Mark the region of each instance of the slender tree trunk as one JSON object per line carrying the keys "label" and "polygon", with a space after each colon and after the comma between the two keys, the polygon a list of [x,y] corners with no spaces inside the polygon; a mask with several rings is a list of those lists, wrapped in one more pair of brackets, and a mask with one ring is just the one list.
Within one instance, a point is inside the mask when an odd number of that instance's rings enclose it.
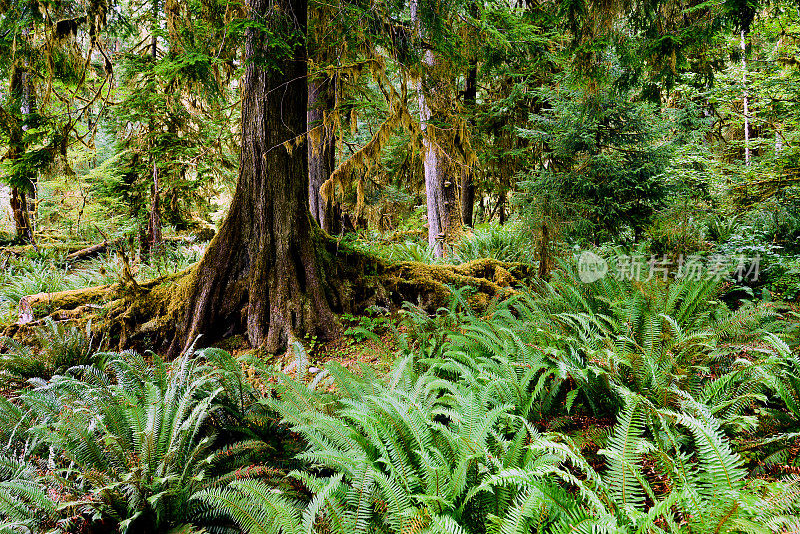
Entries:
{"label": "slender tree trunk", "polygon": [[308,105],[308,129],[309,201],[311,215],[322,229],[331,234],[339,232],[338,219],[334,216],[336,212],[334,196],[327,199],[322,198],[320,191],[322,184],[329,178],[335,167],[335,135],[330,126],[324,124],[325,112],[332,109],[335,103],[335,97],[332,78],[318,77],[310,81],[308,87],[309,96]]}
{"label": "slender tree trunk", "polygon": [[[24,142],[24,116],[28,115],[35,110],[35,93],[25,65],[13,64],[9,77],[9,95],[18,103],[23,119],[18,121],[14,119],[7,125],[9,132],[9,151],[6,156],[8,160],[12,161],[22,156],[27,148]],[[29,203],[26,191],[34,188],[35,176],[17,177],[17,183],[11,183],[11,194],[10,204],[15,225],[15,229],[17,238],[30,243],[36,246],[30,215]]]}
{"label": "slender tree trunk", "polygon": [[[239,181],[227,216],[203,258],[189,277],[185,293],[174,298],[187,302],[169,353],[173,355],[188,346],[199,333],[219,337],[238,324],[245,327],[250,343],[271,352],[281,349],[293,336],[305,333],[327,337],[338,333],[338,328],[327,296],[319,234],[309,214],[307,150],[295,147],[307,129],[307,72],[305,43],[298,37],[306,34],[307,0],[246,0],[252,19],[260,23],[247,29],[245,42],[246,64],[242,103],[242,139]],[[271,34],[291,41],[288,54],[277,47]],[[265,24],[268,31],[259,30]]]}
{"label": "slender tree trunk", "polygon": [[506,193],[504,192],[499,195],[498,202],[499,223],[501,226],[505,224],[507,215],[506,210],[506,204],[507,200]]}
{"label": "slender tree trunk", "polygon": [[24,190],[16,187],[12,187],[12,195],[10,200],[10,204],[12,211],[15,224],[16,235],[20,238],[35,245],[33,231],[30,220],[27,196]]}
{"label": "slender tree trunk", "polygon": [[159,5],[158,0],[153,0],[152,7],[153,24],[151,32],[151,55],[154,61],[158,60],[157,59],[157,34],[156,30],[158,26],[159,10]]}
{"label": "slender tree trunk", "polygon": [[[321,72],[310,76],[308,84],[308,113],[307,120],[309,132],[308,138],[309,204],[311,214],[321,228],[330,234],[338,234],[341,229],[340,209],[335,197],[335,187],[329,198],[323,198],[320,192],[322,184],[328,180],[336,165],[336,136],[332,124],[325,122],[327,114],[336,106],[336,76]],[[308,27],[307,52],[317,65],[325,65],[333,63],[336,53],[329,41],[329,25],[333,23],[329,6],[319,5],[309,13],[309,20],[314,20],[314,25]]]}
{"label": "slender tree trunk", "polygon": [[[428,240],[436,257],[444,256],[447,244],[455,242],[462,232],[461,210],[456,187],[452,180],[452,165],[445,149],[452,146],[452,137],[436,124],[445,118],[441,112],[442,102],[449,102],[452,95],[445,77],[441,74],[442,67],[435,53],[430,50],[426,50],[423,57],[424,72],[418,89],[421,127],[423,137],[424,167],[428,225]],[[417,25],[418,36],[421,40],[426,32],[418,13],[418,0],[411,0],[410,4],[412,21]]]}
{"label": "slender tree trunk", "polygon": [[[149,253],[155,252],[157,255],[163,248],[162,225],[160,209],[160,185],[158,163],[156,158],[155,145],[154,140],[151,149],[153,151],[151,156],[152,162],[151,206],[147,224],[146,241],[145,249]],[[158,51],[156,27],[159,14],[159,4],[158,0],[153,0],[152,8],[153,22],[154,26],[152,31],[151,40],[151,56],[154,66],[158,59],[157,55]],[[155,132],[155,121],[151,119],[150,126],[150,134],[152,140]]]}
{"label": "slender tree trunk", "polygon": [[160,183],[158,166],[153,156],[153,182],[151,186],[151,197],[152,201],[150,214],[148,219],[147,236],[147,247],[149,251],[157,254],[162,251],[163,245],[163,241],[160,208]]}
{"label": "slender tree trunk", "polygon": [[750,149],[750,126],[749,103],[749,97],[747,87],[747,73],[746,50],[746,35],[745,30],[741,30],[740,38],[742,74],[743,94],[744,131],[744,141],[745,165],[749,167],[751,158]]}
{"label": "slender tree trunk", "polygon": [[[26,228],[28,234],[27,238],[32,245],[36,246],[34,239],[36,229],[37,205],[38,205],[37,194],[38,172],[34,171],[28,178],[30,182],[30,194],[28,198],[24,199],[25,210]],[[23,85],[23,92],[22,111],[24,115],[32,114],[37,112],[37,107],[36,90],[33,82],[34,78],[27,69],[22,75]],[[28,129],[23,127],[23,131]]]}
{"label": "slender tree trunk", "polygon": [[432,115],[425,102],[425,96],[420,96],[420,106],[423,123],[424,166],[428,223],[428,238],[429,244],[433,249],[436,257],[444,257],[447,244],[455,242],[461,230],[460,209],[455,188],[448,175],[448,166],[447,156],[437,142],[436,138],[426,132],[425,121],[429,121]]}
{"label": "slender tree trunk", "polygon": [[[473,227],[473,220],[475,196],[474,173],[472,167],[465,169],[462,175],[461,192],[461,203],[462,219],[465,226]],[[476,103],[477,89],[477,62],[474,62],[470,67],[465,80],[464,103],[474,114],[474,107]],[[474,125],[474,120],[469,121]]]}

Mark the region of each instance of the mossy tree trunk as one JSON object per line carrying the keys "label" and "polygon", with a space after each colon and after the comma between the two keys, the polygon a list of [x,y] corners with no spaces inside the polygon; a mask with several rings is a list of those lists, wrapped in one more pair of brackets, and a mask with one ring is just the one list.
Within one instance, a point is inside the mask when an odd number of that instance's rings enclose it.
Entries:
{"label": "mossy tree trunk", "polygon": [[[24,138],[24,125],[25,117],[36,111],[35,89],[27,66],[18,62],[12,65],[9,80],[9,95],[12,107],[18,106],[21,116],[6,111],[0,106],[0,118],[3,122],[3,129],[7,132],[9,149],[5,157],[12,164],[23,156],[27,148]],[[22,171],[13,171],[13,177],[10,184],[12,189],[10,203],[17,238],[22,241],[31,243],[35,246],[33,227],[30,215],[30,207],[27,191],[35,191],[35,182],[36,176],[31,174],[29,168]]]}
{"label": "mossy tree trunk", "polygon": [[[485,259],[458,266],[429,265],[407,262],[389,264],[376,257],[344,247],[324,234],[311,216],[309,202],[308,148],[300,145],[307,134],[308,86],[305,37],[308,0],[247,0],[250,15],[256,23],[246,30],[246,72],[242,87],[242,136],[239,180],[227,215],[200,262],[186,271],[146,282],[136,282],[128,271],[120,282],[106,287],[25,296],[33,321],[10,326],[5,335],[24,336],[43,314],[61,320],[74,319],[87,313],[88,304],[103,302],[109,307],[96,324],[111,337],[119,336],[119,349],[134,347],[144,339],[150,348],[168,343],[167,355],[173,357],[190,347],[199,334],[204,345],[231,334],[245,332],[251,345],[273,353],[283,349],[291,338],[308,334],[324,339],[336,336],[340,329],[333,310],[354,314],[374,304],[395,308],[408,300],[433,313],[448,302],[452,288],[471,284],[476,290],[469,302],[478,310],[504,295],[530,273],[528,267]],[[285,36],[289,43],[269,36]],[[451,203],[460,214],[459,203]]]}
{"label": "mossy tree trunk", "polygon": [[[423,53],[423,74],[419,86],[419,97],[420,121],[423,138],[423,161],[425,181],[428,227],[428,240],[436,257],[444,256],[447,244],[455,242],[463,230],[460,204],[456,185],[453,178],[453,165],[447,150],[453,147],[452,136],[440,125],[448,121],[444,108],[452,99],[452,91],[447,69],[435,52],[429,49]],[[419,12],[419,0],[411,0],[410,4],[411,18],[417,28],[418,36],[421,42],[426,36],[427,32]]]}
{"label": "mossy tree trunk", "polygon": [[10,201],[10,205],[12,212],[15,225],[15,229],[17,238],[28,243],[35,244],[34,239],[33,230],[30,218],[30,213],[27,196],[23,189],[16,187],[12,187],[12,193]]}
{"label": "mossy tree trunk", "polygon": [[[201,261],[186,280],[184,290],[176,293],[174,298],[185,299],[169,353],[173,355],[184,349],[200,334],[218,337],[243,326],[252,345],[274,353],[284,347],[291,336],[306,333],[327,337],[334,335],[338,328],[328,300],[326,284],[323,275],[321,236],[309,213],[307,160],[309,152],[298,145],[307,130],[307,72],[305,43],[307,0],[246,0],[251,16],[258,24],[248,29],[246,35],[246,71],[243,87],[242,114],[242,142],[239,181],[226,218]],[[283,52],[280,44],[288,44],[291,52]],[[285,43],[279,43],[270,35],[285,39]],[[267,26],[268,32],[259,30],[262,24]]]}

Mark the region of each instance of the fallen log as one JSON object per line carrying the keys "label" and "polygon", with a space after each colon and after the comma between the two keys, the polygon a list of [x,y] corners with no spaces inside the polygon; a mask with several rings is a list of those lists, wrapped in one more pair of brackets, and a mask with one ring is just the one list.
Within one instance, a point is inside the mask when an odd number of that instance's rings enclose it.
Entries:
{"label": "fallen log", "polygon": [[19,317],[18,324],[25,324],[33,321],[37,318],[57,310],[71,310],[83,305],[104,303],[115,288],[116,284],[107,285],[49,293],[45,292],[24,296],[19,303]]}
{"label": "fallen log", "polygon": [[[122,242],[118,239],[110,242],[107,240],[81,249],[68,254],[65,258],[66,263],[75,263],[88,258],[96,254],[102,253],[111,248],[113,248]],[[195,242],[194,236],[165,236],[162,241],[173,243],[182,244],[189,244]]]}
{"label": "fallen log", "polygon": [[71,253],[66,256],[65,261],[69,263],[77,262],[96,254],[101,253],[107,250],[109,245],[108,241],[104,240],[103,242],[82,249]]}

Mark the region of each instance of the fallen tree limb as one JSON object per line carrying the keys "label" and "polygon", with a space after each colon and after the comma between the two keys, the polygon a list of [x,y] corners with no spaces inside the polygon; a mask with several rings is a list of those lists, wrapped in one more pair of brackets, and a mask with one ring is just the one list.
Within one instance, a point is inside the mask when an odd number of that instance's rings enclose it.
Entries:
{"label": "fallen tree limb", "polygon": [[70,263],[77,262],[96,254],[101,253],[107,250],[109,246],[109,242],[105,240],[101,243],[95,244],[69,254],[65,257],[66,262]]}
{"label": "fallen tree limb", "polygon": [[[17,257],[34,252],[36,249],[31,245],[10,245],[6,246],[0,247],[0,251]],[[65,245],[61,243],[57,244],[39,244],[39,250],[53,250],[70,253],[80,250],[87,245]]]}

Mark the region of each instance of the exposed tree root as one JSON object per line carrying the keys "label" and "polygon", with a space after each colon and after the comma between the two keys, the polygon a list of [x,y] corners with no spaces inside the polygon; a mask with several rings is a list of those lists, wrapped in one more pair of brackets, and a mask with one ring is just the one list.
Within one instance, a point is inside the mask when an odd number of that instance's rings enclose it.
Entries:
{"label": "exposed tree root", "polygon": [[532,267],[521,264],[511,264],[491,259],[481,259],[457,266],[447,265],[430,265],[414,262],[401,262],[385,266],[379,277],[382,286],[391,293],[391,304],[397,306],[407,301],[417,304],[428,312],[432,312],[448,303],[451,293],[451,288],[470,286],[476,290],[467,298],[470,305],[479,310],[485,309],[492,299],[505,297],[525,279],[532,275]]}
{"label": "exposed tree root", "polygon": [[[350,251],[332,250],[333,245],[325,248],[335,257],[336,273],[327,279],[333,294],[338,295],[334,308],[339,313],[357,313],[374,304],[396,310],[405,301],[409,301],[432,313],[449,302],[452,288],[470,286],[476,289],[468,296],[468,302],[477,310],[485,309],[491,301],[510,295],[521,281],[533,275],[533,268],[523,264],[512,264],[490,259],[477,260],[463,265],[430,265],[413,262],[388,263],[374,257]],[[4,334],[22,338],[30,328],[41,324],[46,317],[83,323],[91,319],[94,328],[116,344],[119,349],[135,347],[163,349],[170,343],[186,305],[185,296],[198,276],[196,265],[179,273],[138,284],[123,283],[54,293],[42,293],[25,297],[20,307],[31,315],[29,323],[10,326]],[[245,328],[243,320],[247,312],[243,308],[237,316],[233,316],[224,331],[207,333],[206,343],[243,332]]]}

